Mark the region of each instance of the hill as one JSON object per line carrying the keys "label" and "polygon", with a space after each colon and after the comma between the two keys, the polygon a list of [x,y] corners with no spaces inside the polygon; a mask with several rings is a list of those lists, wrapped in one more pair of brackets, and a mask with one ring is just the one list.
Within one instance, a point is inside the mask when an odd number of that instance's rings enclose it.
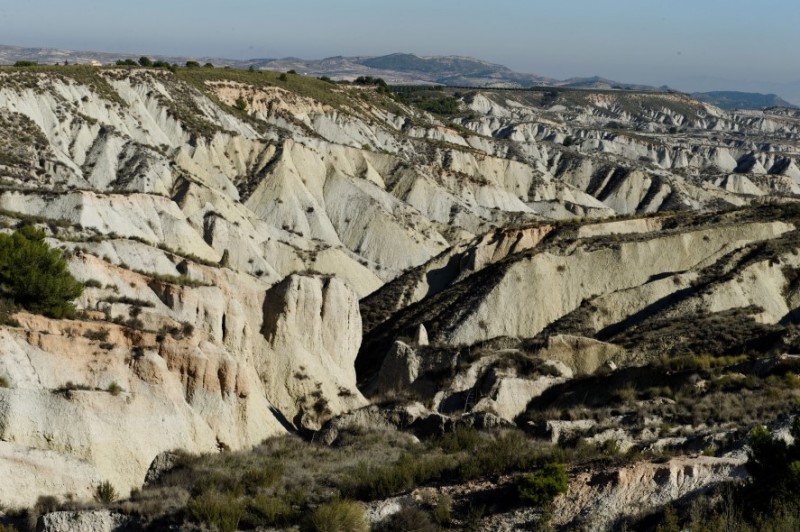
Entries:
{"label": "hill", "polygon": [[734,110],[735,109],[764,109],[776,107],[793,108],[798,108],[793,104],[788,102],[775,94],[769,94],[753,93],[730,91],[713,91],[715,92],[695,93],[691,95],[701,101],[710,103],[724,109]]}

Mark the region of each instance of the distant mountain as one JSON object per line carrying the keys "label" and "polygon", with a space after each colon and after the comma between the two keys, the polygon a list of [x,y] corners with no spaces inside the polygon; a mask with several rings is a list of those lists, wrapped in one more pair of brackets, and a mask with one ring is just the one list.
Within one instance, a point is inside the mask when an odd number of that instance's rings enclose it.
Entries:
{"label": "distant mountain", "polygon": [[616,90],[667,91],[672,90],[669,86],[656,87],[639,84],[622,83],[597,76],[584,78],[572,78],[556,83],[559,86],[570,88],[604,90]]}
{"label": "distant mountain", "polygon": [[305,60],[293,58],[283,59],[257,59],[250,62],[258,68],[272,70],[286,70],[290,68],[309,75],[319,76],[323,75],[336,79],[352,80],[359,76],[370,76],[384,78],[389,84],[431,84],[455,86],[496,87],[521,88],[542,85],[555,85],[559,81],[532,74],[518,73],[504,66],[468,57],[454,56],[438,56],[426,57],[402,53],[374,57],[333,57],[320,60]]}
{"label": "distant mountain", "polygon": [[[33,61],[44,65],[68,62],[72,64],[88,63],[92,61],[98,61],[104,64],[112,64],[120,59],[132,59],[136,60],[144,54],[117,53],[111,52],[81,51],[47,48],[30,48],[0,45],[0,65],[11,65],[18,61]],[[205,62],[211,62],[217,66],[241,66],[241,61],[217,58],[197,57],[150,55],[151,58],[166,61],[170,63],[184,64],[188,60],[195,60]]]}
{"label": "distant mountain", "polygon": [[798,107],[775,94],[766,94],[731,91],[712,91],[714,92],[696,93],[692,94],[692,97],[704,102],[712,104],[724,109],[762,109],[774,107],[781,107],[794,108]]}
{"label": "distant mountain", "polygon": [[[534,86],[548,86],[592,90],[667,91],[671,88],[618,82],[600,76],[571,78],[566,80],[558,80],[531,74],[516,72],[505,66],[469,57],[457,56],[421,56],[405,53],[395,53],[382,56],[331,57],[318,60],[308,60],[294,57],[282,58],[257,58],[244,60],[204,57],[174,56],[150,56],[171,63],[183,64],[188,60],[210,62],[218,67],[247,68],[282,71],[294,70],[301,74],[318,77],[326,76],[336,80],[353,80],[360,76],[380,77],[391,84],[460,86],[494,88],[526,88]],[[0,65],[8,65],[20,60],[36,61],[42,64],[99,62],[110,65],[120,59],[138,59],[141,54],[77,51],[47,48],[28,48],[0,45]],[[796,107],[774,94],[731,92],[695,93],[693,97],[726,109],[762,109],[768,107]]]}
{"label": "distant mountain", "polygon": [[511,75],[515,73],[506,67],[468,57],[450,56],[444,56],[424,58],[411,54],[404,54],[398,53],[379,57],[373,57],[359,61],[362,65],[377,69],[388,70],[395,70],[407,72],[426,72],[437,76],[444,72],[457,72],[463,75],[472,75],[485,76],[500,73]]}

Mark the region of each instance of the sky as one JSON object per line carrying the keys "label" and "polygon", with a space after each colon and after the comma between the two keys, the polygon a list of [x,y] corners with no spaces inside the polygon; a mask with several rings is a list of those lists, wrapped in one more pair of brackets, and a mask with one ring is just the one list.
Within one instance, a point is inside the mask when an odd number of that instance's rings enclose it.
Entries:
{"label": "sky", "polygon": [[562,79],[598,75],[621,82],[666,85],[682,90],[736,90],[776,92],[800,104],[800,2],[793,0],[565,0],[189,0],[0,0],[0,44],[148,54],[245,59],[293,57],[316,59],[333,56],[374,55],[403,52],[425,55],[465,55],[503,64],[518,71]]}

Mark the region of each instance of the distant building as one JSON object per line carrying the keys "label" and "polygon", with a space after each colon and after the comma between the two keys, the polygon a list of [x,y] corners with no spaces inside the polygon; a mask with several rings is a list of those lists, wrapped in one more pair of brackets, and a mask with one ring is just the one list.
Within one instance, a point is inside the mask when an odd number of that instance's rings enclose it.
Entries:
{"label": "distant building", "polygon": [[99,61],[95,60],[91,60],[89,63],[89,65],[95,67],[100,67],[104,65]]}

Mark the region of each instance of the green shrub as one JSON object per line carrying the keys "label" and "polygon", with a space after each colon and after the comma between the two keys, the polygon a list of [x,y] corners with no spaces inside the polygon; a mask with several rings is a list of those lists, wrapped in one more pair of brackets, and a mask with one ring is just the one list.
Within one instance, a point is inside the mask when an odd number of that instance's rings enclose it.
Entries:
{"label": "green shrub", "polygon": [[116,382],[112,382],[107,388],[107,392],[111,394],[113,396],[118,396],[123,390],[121,386],[117,383]]}
{"label": "green shrub", "polygon": [[90,340],[99,341],[103,341],[103,342],[107,340],[110,332],[106,329],[101,329],[99,330],[88,330],[83,333],[84,337]]}
{"label": "green shrub", "polygon": [[18,310],[16,306],[13,302],[0,296],[0,325],[12,326],[15,327],[19,326],[19,323],[13,316]]}
{"label": "green shrub", "polygon": [[441,527],[448,527],[452,520],[452,499],[446,495],[441,495],[438,500],[437,503],[433,509],[432,514],[434,521]]}
{"label": "green shrub", "polygon": [[627,386],[625,387],[619,388],[614,392],[613,399],[616,403],[623,404],[628,404],[633,402],[636,400],[637,394],[636,390],[631,387]]}
{"label": "green shrub", "polygon": [[431,519],[430,515],[423,510],[415,506],[409,506],[403,505],[399,511],[383,521],[374,530],[377,532],[393,532],[397,531],[420,532],[438,532],[439,528]]}
{"label": "green shrub", "polygon": [[346,500],[335,500],[321,505],[315,509],[311,517],[311,525],[313,531],[320,532],[369,532],[369,527],[365,515],[363,507],[357,502]]}
{"label": "green shrub", "polygon": [[222,532],[233,532],[237,530],[240,521],[245,511],[245,503],[239,498],[229,494],[222,494],[215,492],[210,492],[199,496],[191,500],[188,505],[188,509],[191,516],[198,521],[216,528]]}
{"label": "green shrub", "polygon": [[242,473],[241,479],[240,483],[245,490],[249,492],[254,493],[263,488],[273,487],[280,481],[284,474],[284,468],[281,464],[275,463],[270,463],[262,466],[253,466]]}
{"label": "green shrub", "polygon": [[246,112],[248,108],[248,106],[247,101],[241,96],[236,99],[234,106],[236,109],[242,112]]}
{"label": "green shrub", "polygon": [[108,481],[104,481],[95,488],[94,499],[98,502],[105,504],[110,504],[114,502],[118,499],[118,494],[116,490],[112,484]]}
{"label": "green shrub", "polygon": [[783,440],[772,436],[768,430],[761,425],[751,431],[749,459],[746,465],[750,479],[745,491],[745,499],[753,509],[768,512],[775,504],[782,505],[795,502],[795,498],[800,491],[800,416],[794,422],[791,431],[794,443],[788,444]]}
{"label": "green shrub", "polygon": [[421,456],[406,451],[394,464],[377,467],[362,463],[341,482],[339,487],[343,494],[365,501],[381,499],[410,490],[419,485],[438,480],[455,465],[455,460],[440,456]]}
{"label": "green shrub", "polygon": [[453,453],[461,451],[472,451],[480,445],[481,441],[480,433],[475,429],[471,427],[466,428],[462,427],[456,427],[453,431],[443,434],[438,440],[438,444],[445,453]]}
{"label": "green shrub", "polygon": [[4,292],[17,304],[32,312],[39,313],[55,318],[71,317],[76,309],[71,301],[80,296],[84,287],[69,272],[65,261],[59,251],[49,248],[44,241],[44,233],[30,226],[26,226],[9,235],[0,234],[0,289]]}
{"label": "green shrub", "polygon": [[491,441],[485,442],[470,454],[466,460],[462,462],[459,468],[459,477],[464,481],[488,475],[500,475],[514,471],[526,469],[532,465],[537,457],[529,441],[524,434],[518,431],[506,431],[499,434]]}
{"label": "green shrub", "polygon": [[679,521],[677,513],[670,503],[664,509],[662,522],[656,527],[656,532],[680,532],[683,530],[679,524]]}
{"label": "green shrub", "polygon": [[195,61],[187,61],[184,65],[188,68],[200,68],[200,66],[199,62]]}
{"label": "green shrub", "polygon": [[36,513],[40,515],[53,512],[58,511],[60,507],[60,503],[57,497],[53,496],[39,496],[33,509]]}
{"label": "green shrub", "polygon": [[5,377],[1,375],[0,376],[0,388],[8,388],[10,387],[10,383],[9,380]]}
{"label": "green shrub", "polygon": [[523,501],[535,506],[542,506],[548,504],[559,494],[566,493],[568,488],[568,480],[565,468],[563,464],[550,463],[543,466],[539,471],[526,475],[522,476],[517,485],[518,496]]}
{"label": "green shrub", "polygon": [[278,497],[261,495],[254,498],[249,502],[247,520],[251,526],[284,527],[290,524],[296,520],[298,516],[298,511],[293,508],[289,503],[282,498]]}
{"label": "green shrub", "polygon": [[14,65],[16,67],[31,67],[36,66],[39,64],[37,62],[33,61],[19,60],[21,61],[16,61]]}

